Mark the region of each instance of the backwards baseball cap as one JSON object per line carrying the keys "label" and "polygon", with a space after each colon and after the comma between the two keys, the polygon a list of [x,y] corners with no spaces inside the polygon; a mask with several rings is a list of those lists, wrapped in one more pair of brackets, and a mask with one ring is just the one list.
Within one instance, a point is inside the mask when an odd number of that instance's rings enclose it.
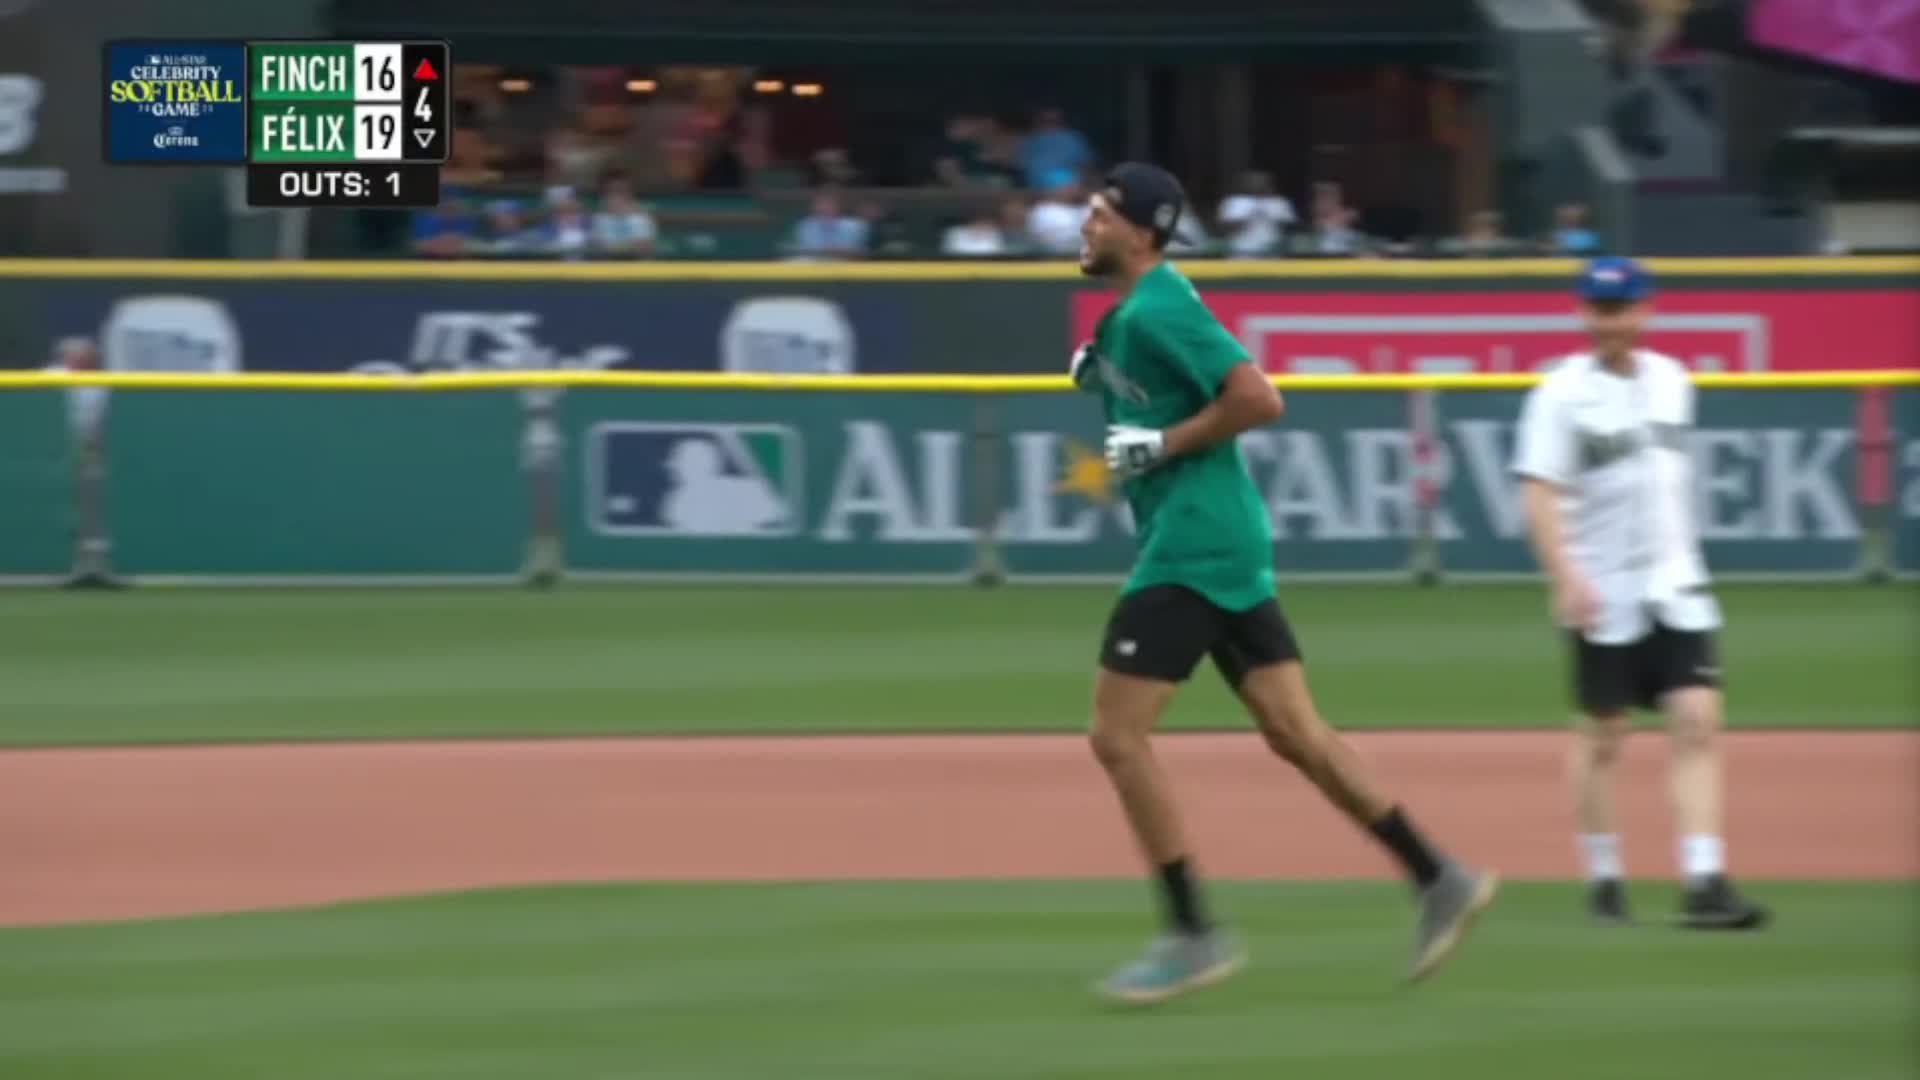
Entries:
{"label": "backwards baseball cap", "polygon": [[1647,298],[1653,291],[1652,278],[1635,260],[1619,256],[1605,256],[1591,260],[1580,273],[1577,289],[1581,299],[1592,302],[1638,302]]}
{"label": "backwards baseball cap", "polygon": [[1164,244],[1171,235],[1186,202],[1184,190],[1177,179],[1165,169],[1147,163],[1127,162],[1113,167],[1103,179],[1100,192],[1122,218],[1140,227],[1152,230],[1158,242]]}

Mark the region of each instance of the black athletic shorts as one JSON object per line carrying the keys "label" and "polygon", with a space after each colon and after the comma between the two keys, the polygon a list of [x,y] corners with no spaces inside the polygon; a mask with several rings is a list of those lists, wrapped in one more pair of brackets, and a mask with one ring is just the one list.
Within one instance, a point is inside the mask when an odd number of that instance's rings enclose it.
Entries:
{"label": "black athletic shorts", "polygon": [[1634,707],[1655,710],[1666,693],[1690,686],[1719,687],[1720,679],[1716,643],[1711,632],[1676,630],[1656,622],[1651,632],[1634,642],[1615,645],[1593,644],[1577,634],[1572,634],[1576,700],[1582,711],[1591,715],[1616,714]]}
{"label": "black athletic shorts", "polygon": [[1273,663],[1303,658],[1291,628],[1276,601],[1270,598],[1244,611],[1230,611],[1217,606],[1196,591],[1177,585],[1151,586],[1123,595],[1114,608],[1103,637],[1100,665],[1115,672],[1170,682],[1182,682],[1189,678],[1202,656],[1209,655],[1227,683],[1236,688],[1250,670]]}

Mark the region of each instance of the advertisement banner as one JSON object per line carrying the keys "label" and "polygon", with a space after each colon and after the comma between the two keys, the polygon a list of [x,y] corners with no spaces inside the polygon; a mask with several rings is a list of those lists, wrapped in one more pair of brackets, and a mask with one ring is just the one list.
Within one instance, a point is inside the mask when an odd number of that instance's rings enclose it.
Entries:
{"label": "advertisement banner", "polygon": [[[524,563],[535,532],[536,463],[558,461],[558,538],[568,571],[853,577],[906,576],[961,579],[984,568],[1019,578],[1120,576],[1134,558],[1132,520],[1100,454],[1102,419],[1095,401],[1081,394],[837,393],[595,389],[522,393],[113,392],[107,435],[106,515],[119,573],[229,575],[511,575]],[[1413,394],[1298,391],[1281,423],[1242,436],[1241,451],[1270,511],[1281,577],[1337,574],[1407,575],[1425,564],[1427,529],[1444,573],[1534,573],[1510,463],[1521,392],[1459,392],[1437,395],[1431,448],[1416,437]],[[1920,393],[1904,390],[1891,401],[1886,482],[1863,478],[1861,395],[1853,391],[1706,391],[1690,442],[1696,468],[1696,518],[1713,572],[1850,575],[1861,570],[1871,531],[1890,526],[1895,564],[1920,570]],[[60,393],[0,392],[0,493],[11,512],[0,538],[0,574],[49,573],[65,565],[76,522],[70,432]]]}
{"label": "advertisement banner", "polygon": [[243,358],[237,366],[248,370],[394,372],[561,367],[848,374],[905,362],[904,320],[896,306],[864,296],[831,297],[801,289],[621,282],[457,283],[305,281],[255,282],[105,282],[83,280],[41,284],[35,318],[47,343],[69,334],[100,338],[108,367],[125,370],[227,370],[233,363],[208,364],[202,357]]}
{"label": "advertisement banner", "polygon": [[1906,574],[1920,574],[1920,389],[1904,389],[1889,393],[1891,404],[1890,454],[1893,482],[1890,486],[1890,524],[1893,532],[1890,561],[1895,569]]}
{"label": "advertisement banner", "polygon": [[[1098,454],[1100,420],[1091,400],[1070,394],[1006,395],[976,401],[944,395],[651,393],[644,397],[606,391],[570,394],[579,505],[569,525],[568,562],[573,569],[750,573],[965,573],[979,553],[978,522],[992,522],[992,558],[1012,575],[1118,575],[1133,558],[1131,520]],[[1850,391],[1705,393],[1692,443],[1697,485],[1695,511],[1710,566],[1721,573],[1849,573],[1859,568],[1863,529],[1856,501],[1855,394]],[[1271,512],[1281,574],[1402,573],[1412,568],[1420,518],[1407,394],[1300,393],[1281,424],[1242,436],[1241,449]],[[1508,473],[1521,394],[1465,391],[1441,397],[1435,461],[1438,499],[1432,525],[1442,568],[1450,573],[1533,573],[1515,484]]]}
{"label": "advertisement banner", "polygon": [[108,429],[107,515],[117,571],[130,574],[203,575],[512,574],[525,556],[529,532],[527,487],[520,470],[522,410],[518,394],[497,392],[431,394],[166,391],[157,393],[115,392]]}
{"label": "advertisement banner", "polygon": [[[123,367],[209,366],[194,355],[233,356],[249,371],[425,371],[547,366],[800,373],[1057,373],[1112,299],[1069,268],[1043,264],[710,264],[435,264],[223,263],[71,264],[54,276],[25,261],[0,263],[0,367],[39,366],[60,336],[124,333],[108,362]],[[1468,274],[1410,263],[1278,264],[1265,273],[1217,261],[1188,266],[1209,303],[1270,371],[1299,373],[1529,371],[1581,344],[1563,274],[1501,272],[1489,263]],[[1920,352],[1920,260],[1791,260],[1799,270],[1664,274],[1651,342],[1704,371],[1784,371],[1898,368]],[[1853,265],[1861,272],[1814,275],[1805,266]]]}
{"label": "advertisement banner", "polygon": [[[1201,290],[1207,304],[1268,372],[1296,374],[1526,373],[1585,346],[1572,298],[1560,292],[1482,291],[1436,293]],[[1909,290],[1667,290],[1657,300],[1647,343],[1700,371],[1735,372],[1904,369],[1920,351],[1920,296]],[[1112,302],[1111,294],[1082,290],[1072,297],[1072,340],[1084,340]]]}
{"label": "advertisement banner", "polygon": [[1849,0],[1845,2],[1807,2],[1803,0],[1754,0],[1747,10],[1748,31],[1756,44],[1846,68],[1909,83],[1920,84],[1920,8],[1905,0]]}
{"label": "advertisement banner", "polygon": [[0,509],[0,573],[0,577],[19,575],[43,576],[64,572],[72,562],[75,523],[74,460],[65,393],[54,390],[0,392]]}

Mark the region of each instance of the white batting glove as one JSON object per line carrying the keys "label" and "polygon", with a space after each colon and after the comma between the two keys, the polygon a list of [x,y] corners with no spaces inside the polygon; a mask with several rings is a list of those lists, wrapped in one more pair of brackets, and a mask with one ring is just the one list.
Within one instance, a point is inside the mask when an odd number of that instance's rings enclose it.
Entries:
{"label": "white batting glove", "polygon": [[1070,376],[1076,387],[1083,391],[1094,391],[1098,385],[1098,369],[1097,356],[1092,342],[1083,343],[1075,349],[1070,358]]}
{"label": "white batting glove", "polygon": [[1105,446],[1105,460],[1110,471],[1121,478],[1137,476],[1148,471],[1158,464],[1165,456],[1164,434],[1158,430],[1125,425],[1109,425]]}

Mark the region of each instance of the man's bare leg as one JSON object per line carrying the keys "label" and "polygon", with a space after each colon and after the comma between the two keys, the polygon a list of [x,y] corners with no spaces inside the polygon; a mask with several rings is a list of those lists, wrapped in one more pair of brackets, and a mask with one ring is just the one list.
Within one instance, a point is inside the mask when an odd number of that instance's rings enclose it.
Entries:
{"label": "man's bare leg", "polygon": [[1419,890],[1422,913],[1409,980],[1421,979],[1438,967],[1464,936],[1479,913],[1491,903],[1498,888],[1496,875],[1471,871],[1431,846],[1413,825],[1404,810],[1383,793],[1356,752],[1320,716],[1309,691],[1301,662],[1286,661],[1257,667],[1246,674],[1236,689],[1270,748],[1312,781],[1325,797],[1390,851]]}
{"label": "man's bare leg", "polygon": [[1102,669],[1095,678],[1093,722],[1089,737],[1094,756],[1105,771],[1115,791],[1140,850],[1156,868],[1188,857],[1187,843],[1170,781],[1150,745],[1153,731],[1177,689],[1176,684]]}
{"label": "man's bare leg", "polygon": [[1630,729],[1629,717],[1623,712],[1583,716],[1576,722],[1576,735],[1569,752],[1568,771],[1578,838],[1590,891],[1588,904],[1595,919],[1607,923],[1624,923],[1630,919],[1624,884],[1624,866],[1614,812],[1615,766]]}
{"label": "man's bare leg", "polygon": [[1114,788],[1140,850],[1154,870],[1170,932],[1154,944],[1142,959],[1125,967],[1104,983],[1101,990],[1111,998],[1133,1004],[1146,1004],[1223,979],[1239,968],[1244,959],[1237,946],[1216,932],[1202,902],[1183,825],[1170,780],[1152,748],[1150,735],[1176,690],[1173,683],[1101,669],[1096,678],[1090,746]]}
{"label": "man's bare leg", "polygon": [[1770,919],[1766,909],[1739,896],[1728,882],[1723,836],[1723,777],[1717,735],[1722,723],[1723,698],[1719,688],[1704,686],[1686,686],[1667,693],[1662,701],[1671,737],[1670,785],[1682,873],[1686,890],[1681,921],[1689,927],[1708,929],[1757,929]]}

